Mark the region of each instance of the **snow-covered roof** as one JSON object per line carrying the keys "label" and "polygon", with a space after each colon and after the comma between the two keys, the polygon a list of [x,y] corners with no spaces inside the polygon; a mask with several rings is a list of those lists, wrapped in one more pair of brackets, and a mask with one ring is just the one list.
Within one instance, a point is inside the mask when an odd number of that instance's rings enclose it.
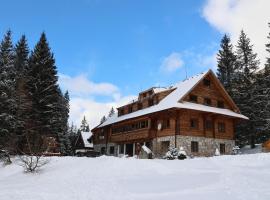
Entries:
{"label": "snow-covered roof", "polygon": [[173,91],[163,99],[157,104],[153,106],[149,107],[127,114],[119,116],[116,113],[105,121],[104,123],[98,126],[99,127],[103,127],[110,124],[137,117],[171,108],[181,108],[185,109],[198,110],[207,112],[220,114],[228,116],[236,117],[237,118],[248,119],[247,117],[241,114],[234,112],[231,110],[227,109],[208,106],[205,105],[182,101],[178,101],[181,99],[190,91],[196,86],[198,82],[204,78],[206,74],[207,74],[212,71],[210,70],[207,71],[199,74],[189,78],[181,82],[175,84],[170,88],[175,88],[175,90]]}
{"label": "snow-covered roof", "polygon": [[92,136],[92,132],[81,132],[82,140],[83,138],[84,146],[87,147],[92,148],[93,147],[93,143],[89,143],[88,139]]}

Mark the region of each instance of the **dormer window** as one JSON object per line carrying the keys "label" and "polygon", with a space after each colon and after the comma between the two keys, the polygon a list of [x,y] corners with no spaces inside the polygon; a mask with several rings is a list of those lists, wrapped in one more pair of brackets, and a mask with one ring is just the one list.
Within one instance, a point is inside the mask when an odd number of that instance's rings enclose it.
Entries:
{"label": "dormer window", "polygon": [[119,110],[118,114],[119,116],[124,115],[124,109],[122,108],[120,109]]}
{"label": "dormer window", "polygon": [[197,99],[198,99],[196,95],[190,95],[190,101],[196,103],[197,103]]}
{"label": "dormer window", "polygon": [[149,99],[148,101],[148,105],[149,107],[154,105],[154,103],[153,99]]}
{"label": "dormer window", "polygon": [[209,79],[205,79],[203,80],[204,86],[210,87],[211,82],[210,81]]}
{"label": "dormer window", "polygon": [[208,106],[211,106],[211,99],[209,98],[204,98],[204,104]]}
{"label": "dormer window", "polygon": [[128,111],[129,113],[133,112],[133,107],[131,106],[128,107]]}

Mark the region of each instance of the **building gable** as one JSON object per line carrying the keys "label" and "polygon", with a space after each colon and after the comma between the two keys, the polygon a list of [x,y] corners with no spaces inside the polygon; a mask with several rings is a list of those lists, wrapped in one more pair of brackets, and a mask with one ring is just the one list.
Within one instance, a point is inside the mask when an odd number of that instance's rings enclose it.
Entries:
{"label": "building gable", "polygon": [[225,108],[233,111],[237,113],[239,113],[239,109],[238,108],[229,95],[223,86],[211,70],[210,69],[201,80],[196,83],[179,101],[181,102],[185,101],[190,102],[201,104],[209,106],[221,108]]}

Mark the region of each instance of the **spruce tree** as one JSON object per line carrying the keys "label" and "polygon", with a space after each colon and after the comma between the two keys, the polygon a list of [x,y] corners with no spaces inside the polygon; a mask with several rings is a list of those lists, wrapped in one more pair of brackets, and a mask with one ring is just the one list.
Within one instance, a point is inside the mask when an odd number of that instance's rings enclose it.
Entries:
{"label": "spruce tree", "polygon": [[29,78],[27,81],[27,88],[29,91],[32,104],[32,108],[30,114],[31,122],[32,126],[31,130],[37,134],[44,135],[50,134],[51,135],[57,135],[56,128],[59,123],[58,119],[54,117],[58,115],[59,101],[59,96],[61,95],[59,91],[57,82],[58,80],[54,57],[51,51],[48,43],[46,37],[45,33],[42,33],[39,41],[36,45],[31,53],[29,60]]}
{"label": "spruce tree", "polygon": [[81,122],[80,131],[85,132],[89,132],[90,130],[88,123],[84,115],[82,122],[81,120]]}
{"label": "spruce tree", "polygon": [[[31,103],[28,98],[29,96],[28,92],[25,87],[25,83],[28,78],[27,76],[29,67],[28,66],[28,62],[29,50],[27,42],[26,37],[23,35],[15,47],[15,55],[14,64],[16,72],[15,83],[16,81],[15,87],[16,93],[16,134],[21,141],[22,137],[22,136],[25,132],[28,117],[27,112],[29,110]],[[22,145],[20,140],[19,149],[22,149]]]}
{"label": "spruce tree", "polygon": [[236,136],[237,142],[241,145],[247,144],[253,141],[254,136],[256,132],[254,122],[254,111],[253,107],[254,103],[254,97],[256,74],[255,74],[259,66],[259,60],[257,60],[257,54],[253,52],[253,45],[250,44],[250,40],[242,29],[237,45],[236,50],[237,61],[236,64],[236,75],[234,81],[235,86],[234,91],[234,99],[239,108],[242,113],[250,118],[250,120],[240,124],[236,128]]}
{"label": "spruce tree", "polygon": [[13,143],[15,138],[14,135],[16,121],[15,120],[15,112],[16,108],[15,95],[14,96],[15,90],[15,80],[14,57],[14,49],[12,43],[11,32],[10,30],[5,34],[0,46],[0,148],[8,148],[12,149],[14,144]]}
{"label": "spruce tree", "polygon": [[58,121],[57,130],[54,131],[57,132],[58,136],[58,140],[60,145],[60,151],[62,154],[63,155],[71,155],[72,153],[71,144],[70,139],[68,133],[68,128],[69,108],[69,96],[67,91],[65,94],[66,95],[62,95],[60,88],[58,88],[59,92],[58,107],[58,111],[56,116],[55,114],[55,121]]}
{"label": "spruce tree", "polygon": [[218,61],[217,70],[217,76],[218,78],[224,86],[228,93],[232,96],[232,85],[233,79],[235,72],[236,57],[233,51],[233,45],[232,45],[229,37],[225,34],[221,41],[220,49],[217,55],[217,63]]}
{"label": "spruce tree", "polygon": [[[266,44],[266,50],[269,54],[267,57],[266,63],[265,66],[265,72],[266,74],[270,74],[270,41]],[[270,40],[270,31],[267,37],[267,39],[269,39]],[[270,27],[270,23],[268,23],[269,29]]]}
{"label": "spruce tree", "polygon": [[113,107],[112,107],[108,115],[108,117],[112,117],[115,113],[115,111]]}
{"label": "spruce tree", "polygon": [[100,124],[102,124],[106,121],[106,117],[104,116],[103,116],[100,121]]}

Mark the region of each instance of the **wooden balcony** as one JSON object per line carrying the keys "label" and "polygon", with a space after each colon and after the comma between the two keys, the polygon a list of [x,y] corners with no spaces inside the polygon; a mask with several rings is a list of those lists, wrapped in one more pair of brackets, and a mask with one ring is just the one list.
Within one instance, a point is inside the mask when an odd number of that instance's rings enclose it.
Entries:
{"label": "wooden balcony", "polygon": [[114,134],[112,134],[110,140],[111,142],[122,143],[127,143],[137,141],[137,142],[140,141],[148,140],[150,135],[150,129],[146,128],[144,129],[134,130],[132,131],[120,133]]}

